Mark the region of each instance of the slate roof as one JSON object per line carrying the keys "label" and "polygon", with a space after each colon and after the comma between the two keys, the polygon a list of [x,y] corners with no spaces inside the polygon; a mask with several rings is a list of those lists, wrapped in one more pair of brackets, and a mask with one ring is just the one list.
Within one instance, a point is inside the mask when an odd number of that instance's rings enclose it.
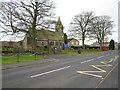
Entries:
{"label": "slate roof", "polygon": [[78,42],[78,40],[74,38],[70,38],[69,40],[68,38],[68,42],[70,42],[72,40],[77,40]]}
{"label": "slate roof", "polygon": [[62,39],[63,34],[59,32],[52,31],[48,30],[38,30],[37,33],[37,40],[49,40],[47,39],[52,40],[63,40],[63,37]]}

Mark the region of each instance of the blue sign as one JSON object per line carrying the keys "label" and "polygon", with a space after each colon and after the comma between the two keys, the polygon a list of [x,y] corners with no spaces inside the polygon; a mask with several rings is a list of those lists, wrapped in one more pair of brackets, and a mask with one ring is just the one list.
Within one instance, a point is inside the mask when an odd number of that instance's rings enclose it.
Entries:
{"label": "blue sign", "polygon": [[68,44],[64,44],[64,48],[68,48]]}

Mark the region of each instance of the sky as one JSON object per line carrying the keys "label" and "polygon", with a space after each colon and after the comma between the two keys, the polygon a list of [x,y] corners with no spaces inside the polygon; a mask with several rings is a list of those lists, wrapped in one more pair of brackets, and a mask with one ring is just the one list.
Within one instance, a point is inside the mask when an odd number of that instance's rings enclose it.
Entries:
{"label": "sky", "polygon": [[118,6],[118,12],[119,10],[118,15],[118,34],[119,32],[118,37],[118,41],[120,44],[120,0]]}
{"label": "sky", "polygon": [[[54,13],[55,11],[56,16],[59,17],[59,15],[64,26],[64,32],[67,33],[69,28],[69,24],[74,16],[75,15],[83,12],[84,11],[94,11],[96,16],[107,15],[113,18],[111,20],[115,21],[114,22],[115,27],[112,30],[116,31],[112,33],[114,34],[110,36],[109,35],[109,39],[108,41],[112,40],[110,39],[115,39],[113,40],[118,41],[118,3],[120,0],[53,0],[53,3],[54,1],[56,7]],[[90,44],[94,42],[96,41],[94,40],[95,41],[90,41],[86,40],[86,44]]]}
{"label": "sky", "polygon": [[[56,8],[55,12],[58,17],[60,16],[62,22],[64,26],[64,32],[67,33],[69,28],[69,24],[74,16],[75,15],[83,12],[84,11],[94,11],[96,16],[107,15],[111,17],[111,21],[112,20],[114,21],[114,25],[115,25],[113,29],[112,30],[116,31],[112,33],[114,34],[109,36],[109,40],[108,41],[112,40],[110,39],[115,39],[113,40],[118,41],[118,3],[120,0],[54,0],[55,4],[56,4]],[[87,41],[86,39],[86,43],[89,44],[90,44],[94,42],[96,41]]]}

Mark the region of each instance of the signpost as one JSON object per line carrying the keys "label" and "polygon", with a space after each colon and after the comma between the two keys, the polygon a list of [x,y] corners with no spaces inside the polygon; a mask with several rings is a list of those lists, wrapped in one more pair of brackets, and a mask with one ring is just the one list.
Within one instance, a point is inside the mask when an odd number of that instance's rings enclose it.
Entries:
{"label": "signpost", "polygon": [[68,48],[68,44],[64,44],[64,49]]}

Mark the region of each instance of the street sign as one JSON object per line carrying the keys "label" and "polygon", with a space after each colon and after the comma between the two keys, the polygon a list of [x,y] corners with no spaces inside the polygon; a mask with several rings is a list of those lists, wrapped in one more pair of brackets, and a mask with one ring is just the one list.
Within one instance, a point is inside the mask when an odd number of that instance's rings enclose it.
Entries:
{"label": "street sign", "polygon": [[68,48],[68,44],[64,44],[64,48]]}

